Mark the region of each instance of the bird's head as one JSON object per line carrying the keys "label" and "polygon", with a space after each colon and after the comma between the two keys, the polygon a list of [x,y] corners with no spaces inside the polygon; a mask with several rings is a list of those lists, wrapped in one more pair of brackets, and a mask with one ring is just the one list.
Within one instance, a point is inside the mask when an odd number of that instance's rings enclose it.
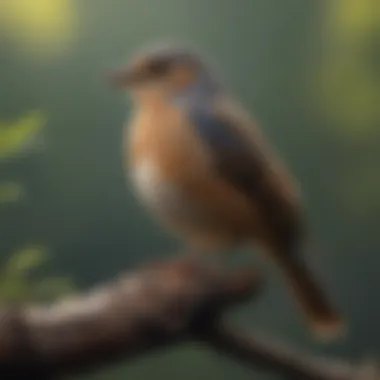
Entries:
{"label": "bird's head", "polygon": [[133,97],[148,97],[157,96],[174,97],[182,94],[195,87],[200,88],[204,92],[215,90],[217,85],[212,71],[198,54],[185,48],[168,46],[163,46],[144,51],[135,55],[127,66],[115,73],[112,78],[113,83],[117,86],[129,90]]}

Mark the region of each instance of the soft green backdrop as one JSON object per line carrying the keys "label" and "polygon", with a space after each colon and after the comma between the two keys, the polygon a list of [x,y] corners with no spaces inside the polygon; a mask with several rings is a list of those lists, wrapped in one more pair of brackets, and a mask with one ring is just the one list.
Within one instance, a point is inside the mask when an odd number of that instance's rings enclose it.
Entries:
{"label": "soft green backdrop", "polygon": [[[122,170],[121,157],[122,125],[128,111],[126,97],[109,88],[106,79],[108,72],[124,63],[130,54],[142,45],[163,38],[172,38],[192,44],[209,53],[219,64],[232,90],[255,115],[299,180],[304,193],[305,206],[317,241],[313,262],[349,321],[349,335],[338,343],[322,346],[313,341],[281,281],[271,269],[261,262],[268,274],[268,285],[262,299],[254,305],[245,307],[233,316],[240,323],[293,342],[314,352],[356,358],[380,352],[380,307],[377,300],[380,289],[379,267],[380,159],[380,56],[379,39],[380,11],[376,0],[303,1],[298,0],[0,0],[0,255],[3,265],[0,275],[0,298],[30,299],[55,296],[72,289],[86,287],[142,262],[175,252],[180,246],[157,227],[132,196]],[[125,365],[118,365],[93,378],[117,379],[184,378],[252,379],[252,374],[239,366],[198,347],[184,347]],[[247,265],[252,263],[247,255],[243,260]]]}

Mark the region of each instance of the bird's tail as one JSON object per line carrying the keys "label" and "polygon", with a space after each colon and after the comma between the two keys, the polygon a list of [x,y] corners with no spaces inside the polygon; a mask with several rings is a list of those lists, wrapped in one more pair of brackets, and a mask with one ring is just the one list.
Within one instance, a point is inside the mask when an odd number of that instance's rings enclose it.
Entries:
{"label": "bird's tail", "polygon": [[302,257],[294,254],[285,253],[272,256],[286,278],[294,295],[306,317],[316,337],[321,340],[329,340],[337,338],[345,333],[345,326],[344,321],[330,301],[322,286],[317,280],[312,273],[306,262],[304,262]]}

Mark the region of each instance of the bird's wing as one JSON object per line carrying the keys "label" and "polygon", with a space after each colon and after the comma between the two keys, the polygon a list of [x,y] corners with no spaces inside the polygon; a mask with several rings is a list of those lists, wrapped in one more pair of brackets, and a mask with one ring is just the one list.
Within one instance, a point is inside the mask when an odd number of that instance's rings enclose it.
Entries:
{"label": "bird's wing", "polygon": [[256,126],[248,116],[241,114],[236,108],[216,103],[211,107],[195,107],[189,111],[189,117],[196,132],[200,139],[210,152],[216,169],[221,177],[243,194],[256,206],[260,206],[262,215],[275,230],[285,232],[285,226],[294,216],[295,207],[298,203],[298,198],[292,183],[287,176],[287,172],[282,167]]}
{"label": "bird's wing", "polygon": [[202,142],[210,152],[215,166],[221,177],[247,196],[255,198],[265,176],[266,165],[265,157],[262,151],[261,147],[257,146],[248,130],[239,125],[239,120],[222,108],[219,108],[214,105],[209,107],[200,106],[191,108],[188,115],[193,126],[198,136]]}

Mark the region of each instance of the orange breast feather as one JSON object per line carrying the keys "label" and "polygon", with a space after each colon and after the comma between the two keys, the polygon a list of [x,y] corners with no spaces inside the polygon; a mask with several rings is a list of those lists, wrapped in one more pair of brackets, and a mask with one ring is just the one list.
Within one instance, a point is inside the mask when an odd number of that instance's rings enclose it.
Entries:
{"label": "orange breast feather", "polygon": [[206,148],[198,138],[182,113],[177,109],[162,105],[141,110],[136,114],[130,126],[129,140],[130,164],[130,170],[136,174],[134,178],[140,193],[147,202],[154,206],[162,216],[178,229],[194,235],[211,234],[225,238],[232,236],[250,237],[254,232],[256,223],[257,215],[254,204],[218,175],[214,169],[213,160]]}

